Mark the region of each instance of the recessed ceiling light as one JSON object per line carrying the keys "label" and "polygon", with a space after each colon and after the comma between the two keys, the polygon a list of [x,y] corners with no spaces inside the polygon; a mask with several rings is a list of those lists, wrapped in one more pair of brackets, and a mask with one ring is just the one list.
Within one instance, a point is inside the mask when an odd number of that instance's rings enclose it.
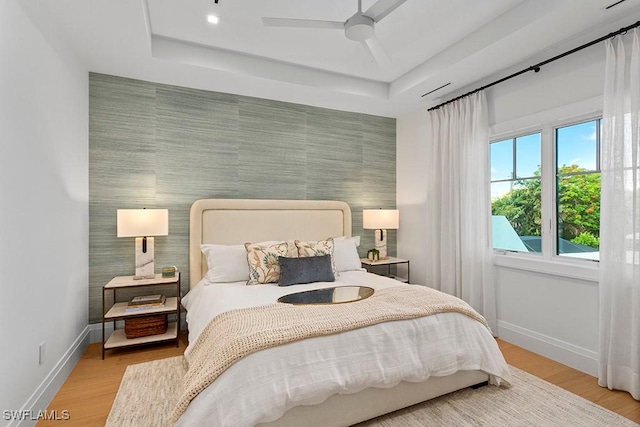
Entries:
{"label": "recessed ceiling light", "polygon": [[213,15],[208,15],[207,17],[207,21],[212,24],[218,24],[219,20],[219,18],[217,16]]}

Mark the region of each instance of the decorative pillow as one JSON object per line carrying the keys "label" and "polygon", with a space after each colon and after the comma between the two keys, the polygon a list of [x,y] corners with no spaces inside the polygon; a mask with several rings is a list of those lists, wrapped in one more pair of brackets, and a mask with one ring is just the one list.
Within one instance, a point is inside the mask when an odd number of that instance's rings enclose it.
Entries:
{"label": "decorative pillow", "polygon": [[362,265],[360,259],[357,249],[360,243],[360,236],[356,236],[348,238],[344,236],[334,238],[334,248],[333,257],[337,271],[340,272],[352,270],[358,270],[362,269]]}
{"label": "decorative pillow", "polygon": [[296,284],[301,284],[317,282],[332,282],[336,280],[331,265],[331,255],[326,255],[294,258],[284,257],[279,257],[280,269],[279,286],[288,286]]}
{"label": "decorative pillow", "polygon": [[333,238],[327,238],[329,239],[318,241],[303,241],[295,240],[295,244],[297,248],[299,257],[308,257],[324,255],[331,255],[331,263],[334,276],[338,276],[333,255],[334,249],[334,242]]}
{"label": "decorative pillow", "polygon": [[278,282],[280,272],[279,257],[283,256],[290,257],[297,257],[297,250],[295,244],[291,242],[284,241],[269,244],[253,243],[245,243],[246,255],[246,259],[249,269],[249,278],[247,285],[261,284]]}
{"label": "decorative pillow", "polygon": [[244,245],[230,245],[202,244],[201,249],[206,258],[209,271],[205,274],[206,284],[213,283],[223,283],[245,281],[249,280],[249,268],[247,264],[247,254]]}

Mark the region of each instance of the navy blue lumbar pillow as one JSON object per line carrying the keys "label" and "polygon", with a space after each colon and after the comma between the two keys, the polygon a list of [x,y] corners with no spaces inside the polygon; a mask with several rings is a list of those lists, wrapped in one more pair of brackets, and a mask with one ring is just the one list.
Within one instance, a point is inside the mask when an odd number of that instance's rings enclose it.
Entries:
{"label": "navy blue lumbar pillow", "polygon": [[280,256],[279,259],[280,271],[279,286],[287,286],[297,284],[303,284],[317,282],[331,282],[335,281],[331,263],[331,255],[327,255],[308,257],[291,258]]}

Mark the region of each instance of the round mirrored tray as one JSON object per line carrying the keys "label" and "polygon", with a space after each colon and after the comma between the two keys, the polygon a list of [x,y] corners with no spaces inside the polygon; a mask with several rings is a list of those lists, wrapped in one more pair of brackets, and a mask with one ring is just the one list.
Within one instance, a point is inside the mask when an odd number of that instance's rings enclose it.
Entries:
{"label": "round mirrored tray", "polygon": [[322,289],[318,289],[306,291],[285,295],[279,298],[277,302],[293,304],[336,304],[347,303],[361,300],[373,295],[375,289],[365,286],[341,286]]}

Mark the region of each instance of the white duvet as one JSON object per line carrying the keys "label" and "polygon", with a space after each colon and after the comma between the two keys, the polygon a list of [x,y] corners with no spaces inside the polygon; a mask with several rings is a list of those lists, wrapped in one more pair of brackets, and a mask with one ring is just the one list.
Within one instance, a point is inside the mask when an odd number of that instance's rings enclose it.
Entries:
{"label": "white duvet", "polygon": [[[293,406],[319,404],[335,393],[355,393],[369,387],[390,388],[402,381],[419,382],[433,376],[446,376],[461,370],[481,370],[489,373],[492,385],[510,381],[509,370],[489,330],[477,321],[457,313],[445,313],[411,320],[388,322],[339,334],[308,339],[257,352],[240,360],[219,376],[217,380],[193,400],[177,422],[176,426],[249,426],[275,420]],[[408,286],[394,280],[361,271],[341,272],[336,281],[280,287],[275,284],[246,286],[244,282],[208,284],[203,280],[181,300],[187,311],[190,343],[194,343],[201,332],[214,316],[228,310],[274,303],[281,296],[300,291],[344,285],[364,285],[377,289],[394,286]]]}

